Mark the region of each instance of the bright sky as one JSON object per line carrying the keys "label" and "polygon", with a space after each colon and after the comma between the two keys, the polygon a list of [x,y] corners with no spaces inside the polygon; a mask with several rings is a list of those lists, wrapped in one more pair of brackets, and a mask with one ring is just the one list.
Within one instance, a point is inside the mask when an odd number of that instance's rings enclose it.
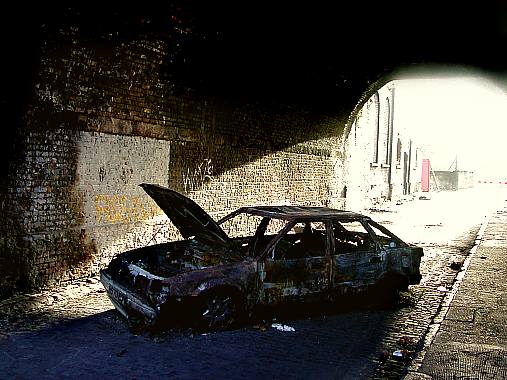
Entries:
{"label": "bright sky", "polygon": [[425,144],[434,152],[427,154],[435,170],[448,170],[457,154],[458,170],[474,170],[477,177],[507,178],[507,93],[488,79],[470,78],[421,79],[397,80],[395,86],[395,122],[398,127],[407,129],[407,134],[412,135],[415,145]]}

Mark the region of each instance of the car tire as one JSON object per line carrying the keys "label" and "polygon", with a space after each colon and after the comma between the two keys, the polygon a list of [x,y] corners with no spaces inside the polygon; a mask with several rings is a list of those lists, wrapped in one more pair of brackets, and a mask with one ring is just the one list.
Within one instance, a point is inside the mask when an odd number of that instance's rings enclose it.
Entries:
{"label": "car tire", "polygon": [[200,311],[200,328],[208,330],[224,330],[230,328],[236,324],[241,313],[241,304],[239,301],[239,296],[231,291],[218,291],[208,292],[202,296],[202,299]]}
{"label": "car tire", "polygon": [[374,306],[379,307],[387,307],[389,308],[394,307],[398,304],[399,298],[399,292],[403,289],[406,279],[402,276],[396,274],[388,275],[379,281],[373,288],[371,294]]}

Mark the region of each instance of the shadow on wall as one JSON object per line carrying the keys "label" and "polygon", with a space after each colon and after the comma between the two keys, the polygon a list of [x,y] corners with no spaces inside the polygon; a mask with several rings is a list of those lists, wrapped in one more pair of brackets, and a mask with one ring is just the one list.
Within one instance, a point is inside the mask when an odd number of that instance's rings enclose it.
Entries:
{"label": "shadow on wall", "polygon": [[49,231],[38,234],[32,231],[28,232],[29,228],[19,221],[19,215],[11,215],[5,210],[11,206],[13,210],[18,207],[11,202],[6,202],[0,213],[0,217],[7,222],[2,228],[2,235],[0,239],[0,300],[8,297],[17,292],[21,292],[56,284],[62,281],[89,275],[88,267],[92,264],[93,258],[97,251],[94,241],[89,239],[84,229],[51,232]]}

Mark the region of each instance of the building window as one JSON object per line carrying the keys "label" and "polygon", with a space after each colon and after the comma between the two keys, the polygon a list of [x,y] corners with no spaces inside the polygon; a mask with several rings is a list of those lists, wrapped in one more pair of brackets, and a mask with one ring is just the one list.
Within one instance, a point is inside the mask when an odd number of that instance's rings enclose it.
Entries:
{"label": "building window", "polygon": [[400,138],[398,135],[397,142],[397,151],[396,156],[397,164],[400,165],[401,163],[402,144],[402,143]]}
{"label": "building window", "polygon": [[379,162],[379,150],[380,128],[380,105],[379,96],[378,92],[376,92],[373,97],[373,101],[375,110],[375,117],[374,134],[373,157],[373,163],[376,163],[375,164]]}
{"label": "building window", "polygon": [[387,96],[386,101],[386,116],[387,114],[386,121],[386,149],[385,164],[388,165],[389,163],[389,157],[391,149],[390,143],[391,139],[391,132],[390,128],[391,122],[391,113],[390,104],[390,100]]}

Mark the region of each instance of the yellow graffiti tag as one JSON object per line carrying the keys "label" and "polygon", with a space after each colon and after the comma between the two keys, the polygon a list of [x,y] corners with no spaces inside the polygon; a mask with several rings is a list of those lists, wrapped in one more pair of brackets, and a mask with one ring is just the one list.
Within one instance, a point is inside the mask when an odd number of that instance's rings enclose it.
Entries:
{"label": "yellow graffiti tag", "polygon": [[162,213],[158,207],[147,205],[140,196],[114,195],[108,195],[100,194],[95,196],[96,220],[97,222],[106,223],[132,223],[148,219]]}

